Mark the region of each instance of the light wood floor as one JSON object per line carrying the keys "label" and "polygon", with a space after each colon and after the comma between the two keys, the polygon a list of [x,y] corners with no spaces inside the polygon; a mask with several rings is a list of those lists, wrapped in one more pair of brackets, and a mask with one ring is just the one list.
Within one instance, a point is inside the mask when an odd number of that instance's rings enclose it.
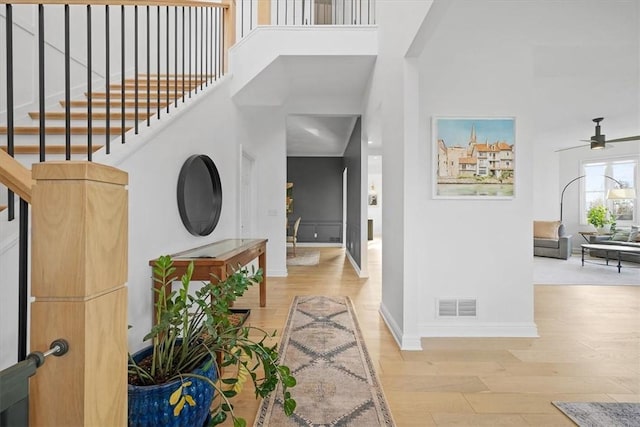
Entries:
{"label": "light wood floor", "polygon": [[[358,279],[341,249],[322,247],[319,267],[289,267],[288,278],[268,278],[267,308],[258,308],[258,289],[252,289],[236,306],[252,308],[250,324],[282,331],[292,299],[297,295],[346,295],[352,297],[369,353],[372,357],[396,422],[400,426],[569,426],[574,425],[552,405],[550,401],[607,401],[640,402],[640,286],[535,286],[535,317],[540,338],[466,338],[427,338],[422,341],[423,350],[418,352],[400,351],[379,314],[381,277],[379,241],[369,242],[370,279]],[[251,425],[259,405],[251,390],[245,390],[236,403],[236,411]]]}

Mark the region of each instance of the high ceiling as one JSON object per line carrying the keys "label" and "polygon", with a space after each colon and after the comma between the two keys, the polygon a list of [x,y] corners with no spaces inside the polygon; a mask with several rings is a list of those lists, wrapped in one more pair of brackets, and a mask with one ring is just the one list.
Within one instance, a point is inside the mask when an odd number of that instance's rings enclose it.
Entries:
{"label": "high ceiling", "polygon": [[308,156],[342,156],[349,140],[357,117],[351,115],[345,116],[291,115],[287,117],[286,127],[287,143],[287,156],[301,157]]}

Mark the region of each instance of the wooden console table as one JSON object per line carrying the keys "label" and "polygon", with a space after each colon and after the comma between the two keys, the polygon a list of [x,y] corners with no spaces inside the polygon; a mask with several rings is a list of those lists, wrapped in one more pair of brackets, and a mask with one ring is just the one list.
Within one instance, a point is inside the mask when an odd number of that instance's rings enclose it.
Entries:
{"label": "wooden console table", "polygon": [[[194,266],[192,280],[215,281],[217,276],[222,281],[240,267],[245,265],[256,258],[258,258],[259,267],[263,269],[263,279],[259,285],[259,293],[260,307],[266,307],[266,288],[267,284],[266,265],[266,247],[267,239],[228,239],[188,250],[171,255],[173,261],[173,265],[176,269],[175,273],[179,279],[185,273],[189,263],[193,260]],[[161,284],[154,281],[154,289],[160,290]],[[149,265],[153,267],[157,259],[149,260]],[[158,292],[154,292],[154,307],[158,297]]]}

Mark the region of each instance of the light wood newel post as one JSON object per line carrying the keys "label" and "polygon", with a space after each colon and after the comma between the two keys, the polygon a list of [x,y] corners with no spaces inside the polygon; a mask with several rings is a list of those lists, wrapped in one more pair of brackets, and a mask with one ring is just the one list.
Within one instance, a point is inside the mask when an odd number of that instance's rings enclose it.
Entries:
{"label": "light wood newel post", "polygon": [[271,0],[263,0],[258,2],[258,14],[257,21],[258,25],[267,25],[265,26],[271,25]]}
{"label": "light wood newel post", "polygon": [[224,48],[223,56],[224,66],[223,70],[225,74],[228,72],[229,63],[228,50],[236,43],[236,0],[224,0],[223,3],[228,6],[224,10],[224,43],[223,50]]}
{"label": "light wood newel post", "polygon": [[66,161],[35,164],[33,168],[34,187],[32,201],[32,295],[35,299],[31,307],[31,350],[46,350],[55,338],[65,338],[69,343],[69,352],[62,357],[50,357],[31,379],[30,426],[125,426],[127,422],[127,290],[128,230],[128,174],[117,169],[95,163]]}

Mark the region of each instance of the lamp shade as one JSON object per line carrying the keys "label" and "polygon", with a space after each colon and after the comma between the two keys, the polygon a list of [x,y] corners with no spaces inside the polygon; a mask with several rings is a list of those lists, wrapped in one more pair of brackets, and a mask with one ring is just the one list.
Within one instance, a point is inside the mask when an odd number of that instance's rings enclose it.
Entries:
{"label": "lamp shade", "polygon": [[631,188],[621,188],[617,189],[613,189],[609,190],[606,197],[608,200],[621,199],[635,199],[636,197],[635,189]]}

